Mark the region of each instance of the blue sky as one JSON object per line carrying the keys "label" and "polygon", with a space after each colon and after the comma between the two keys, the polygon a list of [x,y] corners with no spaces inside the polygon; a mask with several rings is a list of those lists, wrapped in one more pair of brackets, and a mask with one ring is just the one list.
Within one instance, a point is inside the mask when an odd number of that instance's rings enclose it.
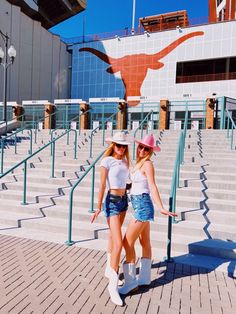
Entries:
{"label": "blue sky", "polygon": [[[87,9],[83,12],[59,24],[51,29],[52,32],[66,38],[74,37],[83,35],[83,30],[85,35],[111,32],[121,30],[127,27],[131,30],[132,22],[132,14],[133,0],[87,0]],[[180,10],[187,10],[188,17],[194,19],[206,17],[208,16],[208,0],[136,0],[136,13],[135,26],[138,27],[138,19],[142,17]]]}

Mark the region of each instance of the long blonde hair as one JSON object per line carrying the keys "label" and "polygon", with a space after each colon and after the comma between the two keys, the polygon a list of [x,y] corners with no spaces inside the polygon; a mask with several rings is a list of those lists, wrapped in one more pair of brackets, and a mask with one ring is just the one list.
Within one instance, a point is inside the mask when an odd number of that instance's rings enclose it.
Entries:
{"label": "long blonde hair", "polygon": [[[114,147],[116,143],[112,142],[108,147],[104,153],[103,158],[110,156],[112,156],[114,152]],[[130,164],[129,149],[127,144],[127,148],[125,150],[124,157],[126,161],[128,169],[130,166]]]}
{"label": "long blonde hair", "polygon": [[146,162],[144,161],[150,160],[153,154],[153,149],[150,148],[149,153],[144,157],[143,158],[139,157],[138,151],[138,147],[137,146],[136,153],[136,163],[134,169],[135,170],[140,169],[143,165]]}

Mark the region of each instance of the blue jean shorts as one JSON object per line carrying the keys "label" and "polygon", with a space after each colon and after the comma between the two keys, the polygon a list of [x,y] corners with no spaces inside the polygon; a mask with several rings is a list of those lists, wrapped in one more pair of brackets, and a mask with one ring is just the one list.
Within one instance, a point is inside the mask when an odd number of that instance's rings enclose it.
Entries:
{"label": "blue jean shorts", "polygon": [[139,221],[144,222],[149,221],[153,221],[154,219],[154,207],[151,199],[149,194],[145,193],[138,195],[131,195],[131,200],[132,206],[134,210],[134,218]]}
{"label": "blue jean shorts", "polygon": [[107,194],[103,208],[105,217],[109,218],[109,217],[121,214],[123,212],[127,211],[128,207],[128,198],[126,194],[123,196],[119,196],[112,194],[111,195],[109,191]]}

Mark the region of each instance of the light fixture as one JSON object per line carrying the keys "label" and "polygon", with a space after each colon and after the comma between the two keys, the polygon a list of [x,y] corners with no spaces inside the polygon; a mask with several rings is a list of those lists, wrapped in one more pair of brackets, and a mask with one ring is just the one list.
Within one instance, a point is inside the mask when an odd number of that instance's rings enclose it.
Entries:
{"label": "light fixture", "polygon": [[179,33],[182,33],[183,32],[182,28],[178,25],[177,24],[176,29]]}
{"label": "light fixture", "polygon": [[16,56],[16,50],[14,46],[12,45],[11,45],[8,50],[8,54],[10,58],[12,63],[13,63]]}
{"label": "light fixture", "polygon": [[[11,44],[9,48],[8,47],[8,43],[10,39],[8,35],[3,33],[0,29],[0,35],[3,39],[4,43],[4,51],[0,45],[0,65],[3,66],[4,70],[3,75],[3,120],[6,124],[5,133],[7,133],[7,122],[8,124],[7,117],[7,93],[8,89],[7,82],[7,75],[8,67],[13,63],[16,56],[16,49]],[[9,56],[10,60],[8,62],[8,58]]]}

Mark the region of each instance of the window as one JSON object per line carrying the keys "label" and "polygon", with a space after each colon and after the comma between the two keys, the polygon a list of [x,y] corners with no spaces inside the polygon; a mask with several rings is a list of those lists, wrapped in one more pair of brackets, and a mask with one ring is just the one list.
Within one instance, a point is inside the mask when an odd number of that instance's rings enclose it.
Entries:
{"label": "window", "polygon": [[176,68],[176,83],[198,82],[205,81],[212,81],[223,80],[236,79],[236,57],[229,58],[223,58],[207,60],[203,60],[183,62],[178,62]]}

